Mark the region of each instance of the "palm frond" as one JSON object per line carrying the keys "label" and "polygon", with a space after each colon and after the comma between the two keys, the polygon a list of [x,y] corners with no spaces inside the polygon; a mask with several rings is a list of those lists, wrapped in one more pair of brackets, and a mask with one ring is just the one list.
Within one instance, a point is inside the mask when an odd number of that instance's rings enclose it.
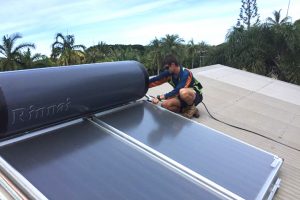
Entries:
{"label": "palm frond", "polygon": [[85,50],[87,48],[83,45],[73,45],[73,49],[81,49]]}
{"label": "palm frond", "polygon": [[23,36],[19,33],[15,33],[11,35],[10,34],[9,39],[13,42],[18,39],[21,39],[22,37]]}
{"label": "palm frond", "polygon": [[66,40],[65,36],[61,33],[57,33],[55,37],[55,39],[57,42],[60,37],[64,42]]}
{"label": "palm frond", "polygon": [[14,54],[18,52],[24,48],[31,48],[35,49],[35,44],[31,43],[23,43],[19,45],[13,50],[15,51],[11,52]]}

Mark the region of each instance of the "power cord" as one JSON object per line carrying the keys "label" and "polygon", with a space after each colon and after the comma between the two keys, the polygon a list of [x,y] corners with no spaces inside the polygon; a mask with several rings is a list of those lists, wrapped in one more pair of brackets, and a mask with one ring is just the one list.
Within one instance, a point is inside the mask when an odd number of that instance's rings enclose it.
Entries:
{"label": "power cord", "polygon": [[218,119],[211,114],[208,109],[204,102],[201,103],[204,105],[204,106],[207,112],[211,118],[219,122],[232,127],[235,128],[249,132],[262,137],[272,141],[276,143],[280,144],[284,146],[292,149],[298,151],[300,151],[300,149],[298,149],[294,147],[281,142],[277,141],[274,139],[269,137],[253,131],[237,126],[233,125]]}
{"label": "power cord", "polygon": [[[214,117],[210,112],[207,107],[205,103],[202,100],[201,104],[202,103],[210,117],[215,120],[219,122],[234,128],[242,130],[256,135],[260,136],[264,138],[272,141],[279,144],[292,149],[298,151],[300,151],[300,149],[298,149],[294,147],[281,142],[277,141],[274,139],[267,136],[261,134],[254,131],[249,130],[238,126],[234,125],[231,124],[218,119],[219,118]],[[150,95],[145,95],[147,99],[147,101],[152,102],[152,100],[154,97]]]}

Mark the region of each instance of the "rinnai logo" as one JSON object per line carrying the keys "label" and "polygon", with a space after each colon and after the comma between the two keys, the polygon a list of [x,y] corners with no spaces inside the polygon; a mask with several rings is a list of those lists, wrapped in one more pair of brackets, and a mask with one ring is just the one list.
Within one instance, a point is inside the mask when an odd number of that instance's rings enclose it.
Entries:
{"label": "rinnai logo", "polygon": [[48,106],[41,107],[37,107],[33,105],[31,105],[27,108],[19,108],[12,110],[12,114],[13,118],[12,121],[12,125],[16,124],[15,123],[28,121],[40,119],[44,117],[54,116],[55,115],[59,113],[66,112],[69,110],[71,103],[71,98],[67,98],[65,102],[60,102],[62,103],[55,104]]}

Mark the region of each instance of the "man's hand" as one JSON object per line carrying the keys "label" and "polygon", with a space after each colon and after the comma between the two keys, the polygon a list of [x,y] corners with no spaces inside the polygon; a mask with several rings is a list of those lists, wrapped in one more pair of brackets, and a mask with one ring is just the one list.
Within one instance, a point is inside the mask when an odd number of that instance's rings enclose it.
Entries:
{"label": "man's hand", "polygon": [[158,102],[165,99],[165,96],[163,95],[158,95],[157,97],[152,99],[152,103],[156,104],[160,103]]}
{"label": "man's hand", "polygon": [[160,95],[158,99],[160,100],[164,100],[165,98],[165,96],[164,95]]}
{"label": "man's hand", "polygon": [[153,98],[152,101],[152,103],[157,104],[159,103],[159,99],[157,98]]}

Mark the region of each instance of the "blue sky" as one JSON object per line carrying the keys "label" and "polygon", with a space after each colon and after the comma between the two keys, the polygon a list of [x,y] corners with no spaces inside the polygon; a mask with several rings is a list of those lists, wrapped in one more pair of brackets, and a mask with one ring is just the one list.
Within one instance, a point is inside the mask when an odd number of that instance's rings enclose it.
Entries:
{"label": "blue sky", "polygon": [[[226,34],[231,27],[235,25],[238,17],[241,4],[241,0],[166,0],[158,1],[136,0],[64,0],[14,0],[10,1],[6,0],[0,0],[0,36],[20,32],[23,36],[22,42],[32,42],[36,44],[36,51],[50,56],[51,45],[54,41],[55,34],[58,32],[75,35],[76,44],[83,44],[88,47],[102,41],[108,44],[139,44],[146,45],[150,43],[155,37],[159,38],[163,37],[167,34],[177,34],[187,42],[192,39],[197,43],[203,41],[212,45],[216,45],[224,42]],[[261,21],[272,15],[272,11],[282,9],[282,16],[286,15],[288,4],[288,0],[257,0],[258,7],[258,11],[261,16]],[[300,0],[291,0],[289,14],[294,21],[300,18]]]}

